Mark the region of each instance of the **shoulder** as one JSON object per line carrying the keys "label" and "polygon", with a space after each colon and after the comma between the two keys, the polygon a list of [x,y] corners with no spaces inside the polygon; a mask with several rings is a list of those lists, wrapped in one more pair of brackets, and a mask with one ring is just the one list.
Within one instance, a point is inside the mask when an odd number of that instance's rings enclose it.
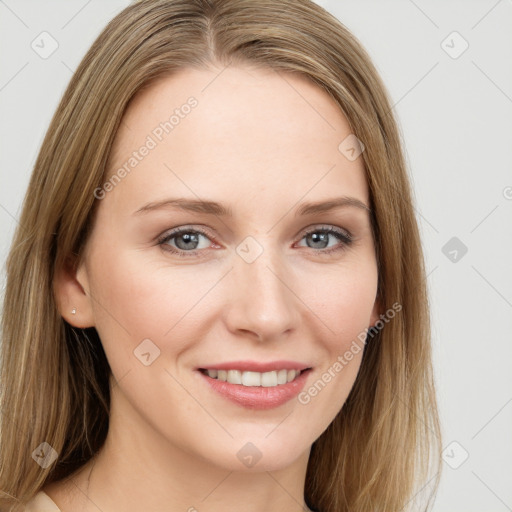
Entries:
{"label": "shoulder", "polygon": [[61,512],[61,511],[52,499],[43,491],[39,491],[25,506],[25,512]]}

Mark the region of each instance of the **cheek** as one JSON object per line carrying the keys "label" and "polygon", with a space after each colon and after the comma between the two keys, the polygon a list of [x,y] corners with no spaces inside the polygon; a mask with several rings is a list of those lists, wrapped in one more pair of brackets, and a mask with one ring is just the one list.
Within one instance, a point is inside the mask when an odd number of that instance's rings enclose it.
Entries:
{"label": "cheek", "polygon": [[[229,291],[221,287],[214,290],[224,272],[219,269],[214,270],[207,265],[177,265],[173,267],[165,261],[165,256],[158,256],[157,262],[137,251],[126,251],[114,256],[110,254],[96,254],[93,274],[94,280],[91,284],[94,299],[93,303],[96,325],[101,338],[107,346],[114,340],[116,349],[125,348],[128,355],[133,355],[133,350],[143,340],[148,338],[154,341],[160,349],[169,351],[169,340],[172,339],[172,351],[177,354],[187,346],[187,339],[199,339],[201,329],[207,330],[215,307],[211,300],[223,302],[227,299],[216,294],[221,290],[229,295]],[[353,258],[339,266],[312,264],[303,266],[294,273],[292,287],[300,300],[296,307],[305,309],[309,324],[314,323],[321,329],[324,348],[328,347],[329,353],[341,352],[368,326],[376,295],[377,279],[376,263],[370,258],[362,258],[357,263]]]}
{"label": "cheek", "polygon": [[366,331],[370,324],[377,291],[377,269],[370,258],[368,264],[363,267],[348,266],[330,271],[330,275],[318,275],[316,280],[313,288],[304,288],[304,301],[319,319],[317,323],[323,335],[317,337],[323,354],[322,363],[314,378],[299,396],[299,402],[309,410],[321,415],[328,423],[333,420],[345,402],[358,374],[363,354]]}
{"label": "cheek", "polygon": [[[114,260],[99,256],[93,272],[94,278],[92,289],[94,298],[93,304],[96,326],[106,350],[116,351],[116,357],[123,352],[127,358],[133,357],[133,350],[145,339],[151,339],[162,352],[177,354],[185,348],[193,339],[197,339],[198,329],[202,328],[201,315],[205,316],[201,302],[219,279],[215,272],[199,271],[191,266],[184,266],[173,268],[161,261],[155,264],[142,257],[142,253],[135,253],[128,251]],[[108,260],[108,265],[100,263]]]}
{"label": "cheek", "polygon": [[377,290],[377,272],[376,265],[370,260],[367,265],[355,266],[349,265],[325,272],[316,272],[314,280],[310,276],[303,278],[302,294],[304,302],[308,305],[324,327],[325,339],[332,349],[341,350],[370,325],[372,312],[375,302]]}

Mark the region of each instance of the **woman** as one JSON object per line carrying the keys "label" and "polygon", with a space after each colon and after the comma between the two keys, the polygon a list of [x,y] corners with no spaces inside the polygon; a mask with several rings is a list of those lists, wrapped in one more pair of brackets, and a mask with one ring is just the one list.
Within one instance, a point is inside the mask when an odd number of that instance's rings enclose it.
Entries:
{"label": "woman", "polygon": [[427,510],[437,484],[440,438],[430,356],[429,314],[422,253],[399,136],[386,92],[371,61],[356,39],[333,17],[310,1],[224,0],[144,0],[126,8],[107,25],[80,64],[54,116],[37,159],[8,261],[3,318],[0,510],[138,510],[349,511],[395,511],[404,509],[428,479],[434,489],[421,506]]}

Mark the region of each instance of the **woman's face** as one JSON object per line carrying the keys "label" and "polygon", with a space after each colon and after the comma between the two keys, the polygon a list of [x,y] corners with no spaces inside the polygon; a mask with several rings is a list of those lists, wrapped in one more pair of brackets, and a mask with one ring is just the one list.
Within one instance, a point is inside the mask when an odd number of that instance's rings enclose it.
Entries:
{"label": "woman's face", "polygon": [[[369,193],[362,160],[350,138],[340,145],[351,133],[348,122],[326,93],[301,77],[248,67],[205,70],[184,70],[141,91],[130,104],[118,133],[109,165],[110,181],[95,193],[100,205],[77,279],[86,291],[89,308],[76,314],[98,330],[116,382],[112,397],[112,412],[135,431],[139,439],[151,437],[228,470],[243,470],[254,465],[269,470],[285,467],[305,454],[342,408],[356,377],[363,352],[353,348],[361,332],[377,320],[377,268],[368,209],[356,205],[356,200],[369,207]],[[332,209],[325,207],[345,196],[354,200]],[[306,370],[288,384],[295,375],[290,370]],[[349,362],[344,355],[349,350],[353,356]]]}

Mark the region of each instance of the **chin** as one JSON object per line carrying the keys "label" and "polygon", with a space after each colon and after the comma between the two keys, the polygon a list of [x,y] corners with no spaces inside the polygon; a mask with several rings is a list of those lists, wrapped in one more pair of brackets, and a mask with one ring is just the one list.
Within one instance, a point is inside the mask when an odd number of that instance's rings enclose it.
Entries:
{"label": "chin", "polygon": [[[297,428],[291,438],[287,431],[269,433],[274,426],[253,435],[246,435],[237,439],[230,439],[223,443],[211,444],[204,448],[208,453],[203,452],[203,458],[227,471],[248,472],[278,471],[287,468],[295,462],[302,456],[308,457],[312,442],[308,443],[304,438],[301,429]],[[212,446],[215,452],[212,453]]]}

